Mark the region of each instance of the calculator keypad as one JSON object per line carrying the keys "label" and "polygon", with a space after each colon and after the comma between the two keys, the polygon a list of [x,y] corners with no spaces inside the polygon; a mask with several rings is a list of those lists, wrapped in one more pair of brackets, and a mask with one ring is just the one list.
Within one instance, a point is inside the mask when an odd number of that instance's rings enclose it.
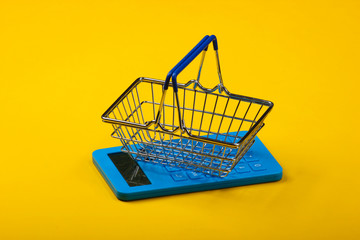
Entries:
{"label": "calculator keypad", "polygon": [[[266,169],[263,164],[260,160],[258,156],[251,151],[248,151],[235,167],[233,170],[235,174],[244,174],[252,172],[265,171]],[[211,175],[192,171],[183,171],[183,169],[181,168],[167,165],[163,167],[172,174],[171,175],[172,179],[177,182],[181,181],[194,180],[212,177]]]}

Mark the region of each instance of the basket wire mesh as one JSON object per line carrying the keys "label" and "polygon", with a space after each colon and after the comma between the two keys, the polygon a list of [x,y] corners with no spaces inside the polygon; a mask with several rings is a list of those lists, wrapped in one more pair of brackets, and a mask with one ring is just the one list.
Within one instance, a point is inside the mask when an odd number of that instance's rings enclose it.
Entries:
{"label": "basket wire mesh", "polygon": [[[199,53],[203,51],[197,80],[192,80],[184,84],[178,83],[174,74],[164,81],[150,78],[138,78],[131,85],[109,108],[102,116],[103,121],[112,124],[114,130],[111,137],[120,139],[122,146],[121,150],[130,154],[136,160],[146,161],[158,164],[166,164],[172,166],[180,167],[221,177],[225,177],[235,166],[253,144],[255,136],[264,124],[264,120],[273,106],[272,102],[230,93],[224,86],[222,81],[217,46],[215,50],[218,68],[220,83],[212,89],[207,89],[201,85],[199,78],[208,44],[216,41],[215,36],[206,36],[182,61],[182,65],[175,67],[174,73],[177,74],[182,71],[180,66],[188,66],[186,60],[191,62]],[[166,94],[167,88],[166,84],[174,89],[173,94]]]}

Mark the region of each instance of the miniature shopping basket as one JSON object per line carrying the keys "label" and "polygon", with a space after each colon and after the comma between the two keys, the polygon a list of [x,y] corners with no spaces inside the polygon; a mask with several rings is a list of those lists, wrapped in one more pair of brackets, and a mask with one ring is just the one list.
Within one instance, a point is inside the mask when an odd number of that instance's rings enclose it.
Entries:
{"label": "miniature shopping basket", "polygon": [[[273,107],[273,103],[269,101],[233,94],[228,91],[223,84],[220,68],[217,39],[213,35],[204,37],[168,74],[165,81],[148,78],[139,78],[133,82],[127,90],[110,106],[102,116],[104,122],[111,123],[114,129],[112,136],[121,140],[122,146],[121,150],[128,153],[136,160],[146,161],[189,169],[207,174],[224,177],[230,172],[253,144],[256,134],[264,125],[264,120]],[[199,81],[204,59],[210,43],[213,43],[217,63],[217,67],[220,83],[213,88],[209,89],[202,86]],[[202,52],[197,79],[183,84],[177,82],[177,76]],[[173,88],[173,94],[166,94],[169,86]]]}

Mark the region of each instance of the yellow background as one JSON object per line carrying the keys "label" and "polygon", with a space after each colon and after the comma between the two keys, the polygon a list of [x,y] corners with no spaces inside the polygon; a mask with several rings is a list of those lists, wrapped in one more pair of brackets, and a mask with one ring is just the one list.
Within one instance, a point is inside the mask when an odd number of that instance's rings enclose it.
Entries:
{"label": "yellow background", "polygon": [[[3,0],[0,4],[0,130],[1,137],[0,194],[0,239],[289,239],[360,239],[359,122],[359,81],[360,5],[358,1],[148,1],[12,1]],[[92,163],[91,154],[93,150],[119,145],[119,140],[110,138],[111,126],[101,122],[100,115],[137,77],[143,76],[164,79],[167,72],[206,34],[217,34],[224,82],[228,89],[236,93],[271,100],[275,106],[259,136],[283,167],[284,175],[280,182],[130,202],[122,202],[117,200]],[[215,83],[210,76],[208,86]]]}

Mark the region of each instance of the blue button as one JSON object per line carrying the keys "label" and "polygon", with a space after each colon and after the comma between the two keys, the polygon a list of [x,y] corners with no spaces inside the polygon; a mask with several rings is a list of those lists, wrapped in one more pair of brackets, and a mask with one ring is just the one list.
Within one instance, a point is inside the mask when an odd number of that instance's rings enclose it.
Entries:
{"label": "blue button", "polygon": [[267,169],[262,165],[264,164],[258,163],[251,163],[249,164],[252,170],[253,169],[255,171],[262,171]]}
{"label": "blue button", "polygon": [[169,165],[165,166],[166,170],[170,172],[176,172],[181,170],[181,168],[174,167],[172,166],[167,166]]}
{"label": "blue button", "polygon": [[248,165],[246,164],[237,164],[235,168],[236,172],[241,173],[251,172],[250,171],[250,169]]}
{"label": "blue button", "polygon": [[180,172],[180,173],[171,174],[171,176],[174,180],[175,181],[183,181],[188,180],[188,179],[185,174]]}
{"label": "blue button", "polygon": [[198,179],[204,178],[204,174],[196,172],[187,172],[188,177],[193,180]]}
{"label": "blue button", "polygon": [[246,163],[245,160],[244,156],[243,158],[240,159],[239,163]]}
{"label": "blue button", "polygon": [[247,152],[244,157],[247,162],[250,162],[257,161],[260,159],[252,152]]}

